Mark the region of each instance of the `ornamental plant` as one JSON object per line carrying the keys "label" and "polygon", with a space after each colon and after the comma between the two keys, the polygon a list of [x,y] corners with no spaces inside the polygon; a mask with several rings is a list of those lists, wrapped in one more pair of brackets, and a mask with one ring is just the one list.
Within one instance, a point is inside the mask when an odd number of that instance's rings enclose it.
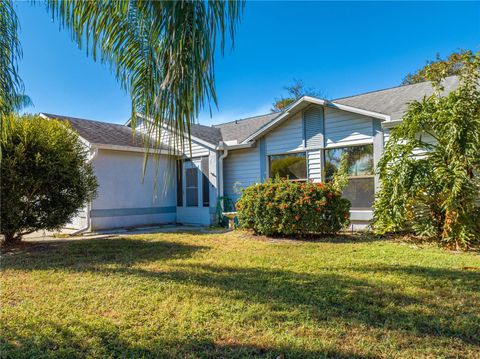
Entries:
{"label": "ornamental plant", "polygon": [[480,242],[480,72],[480,53],[476,55],[466,51],[462,56],[459,78],[459,87],[446,96],[442,96],[442,81],[448,69],[436,66],[428,69],[427,73],[435,91],[433,95],[410,104],[401,124],[393,129],[378,168],[382,186],[377,196],[374,206],[374,231],[381,234],[402,231],[433,239],[450,248],[465,249]]}
{"label": "ornamental plant", "polygon": [[350,202],[346,199],[341,197],[341,192],[337,190],[329,183],[294,182],[285,179],[275,178],[262,183],[253,185],[243,190],[240,198],[236,205],[240,225],[244,228],[252,229],[255,233],[265,235],[279,235],[301,237],[324,234],[334,234],[346,227],[349,223]]}
{"label": "ornamental plant", "polygon": [[7,243],[21,240],[23,235],[42,229],[50,230],[57,229],[69,222],[81,207],[96,195],[97,183],[92,166],[88,161],[88,150],[79,140],[78,136],[67,124],[33,115],[6,115],[1,118],[3,124],[8,123],[10,131],[1,138],[1,214],[0,231],[4,236]]}

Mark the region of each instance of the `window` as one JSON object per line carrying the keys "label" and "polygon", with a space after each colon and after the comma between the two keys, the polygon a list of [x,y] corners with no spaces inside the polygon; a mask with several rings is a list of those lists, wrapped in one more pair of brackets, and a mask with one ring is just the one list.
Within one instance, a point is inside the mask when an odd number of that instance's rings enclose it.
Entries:
{"label": "window", "polygon": [[185,161],[185,169],[186,191],[186,207],[198,207],[198,168],[193,162],[189,161]]}
{"label": "window", "polygon": [[307,180],[307,166],[306,155],[303,151],[303,153],[286,154],[280,155],[275,155],[269,156],[269,174],[270,178],[274,178],[278,176],[282,178],[287,178],[291,180]]}
{"label": "window", "polygon": [[343,192],[343,196],[351,201],[352,209],[371,209],[374,198],[374,176],[373,153],[373,145],[367,145],[339,148],[329,149],[325,150],[325,173],[327,181],[331,180],[334,174],[338,169],[343,153],[348,153],[349,163],[349,167],[348,171],[350,180],[348,185]]}
{"label": "window", "polygon": [[176,163],[176,177],[177,197],[177,206],[182,208],[183,204],[183,173],[182,160],[177,160]]}
{"label": "window", "polygon": [[208,176],[209,176],[209,157],[202,157],[201,161],[202,181],[202,197],[203,207],[209,207],[210,203],[209,196],[209,184],[210,184]]}

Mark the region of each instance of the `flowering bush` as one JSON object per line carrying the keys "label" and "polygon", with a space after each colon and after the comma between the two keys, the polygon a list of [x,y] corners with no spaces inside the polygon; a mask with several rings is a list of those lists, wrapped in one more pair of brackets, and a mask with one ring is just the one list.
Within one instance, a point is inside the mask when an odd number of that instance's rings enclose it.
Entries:
{"label": "flowering bush", "polygon": [[282,179],[274,179],[265,183],[253,185],[243,190],[241,197],[237,203],[238,218],[241,226],[245,228],[253,229],[256,233],[266,235],[276,235],[301,236],[319,234],[334,234],[349,224],[349,216],[350,202],[346,199],[341,197],[341,193],[333,188],[330,183],[306,183],[294,182]]}

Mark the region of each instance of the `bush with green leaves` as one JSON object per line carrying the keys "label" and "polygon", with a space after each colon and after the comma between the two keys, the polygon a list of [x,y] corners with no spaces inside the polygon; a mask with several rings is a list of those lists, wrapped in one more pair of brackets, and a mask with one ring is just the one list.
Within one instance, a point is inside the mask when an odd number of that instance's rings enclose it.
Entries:
{"label": "bush with green leaves", "polygon": [[1,138],[1,215],[0,232],[5,235],[5,242],[21,240],[22,236],[37,230],[53,230],[61,227],[70,221],[80,208],[95,196],[97,185],[92,166],[87,162],[88,150],[79,140],[78,136],[66,123],[45,119],[35,115],[8,115],[1,118],[4,125],[8,121],[9,131]]}
{"label": "bush with green leaves", "polygon": [[410,104],[401,124],[393,129],[378,168],[382,186],[378,193],[374,206],[374,230],[378,233],[405,231],[437,240],[448,247],[459,249],[466,248],[480,241],[480,212],[479,208],[480,190],[480,54],[475,55],[466,51],[463,55],[458,88],[446,96],[441,96],[443,90],[442,83],[444,71],[439,71],[438,67],[433,68],[428,72],[435,91],[433,95]]}
{"label": "bush with green leaves", "polygon": [[264,183],[253,185],[244,189],[240,198],[236,205],[240,224],[243,228],[252,229],[255,233],[265,235],[279,235],[300,237],[323,234],[334,234],[349,225],[349,216],[350,202],[346,199],[341,197],[341,192],[333,188],[332,184],[303,182],[296,182],[277,178],[269,180]]}

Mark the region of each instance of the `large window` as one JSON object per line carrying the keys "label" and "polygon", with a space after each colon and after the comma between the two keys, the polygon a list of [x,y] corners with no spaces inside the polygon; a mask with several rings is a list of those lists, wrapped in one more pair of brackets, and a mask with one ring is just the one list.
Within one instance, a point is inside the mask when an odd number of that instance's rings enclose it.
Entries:
{"label": "large window", "polygon": [[341,158],[344,153],[348,153],[349,167],[348,171],[349,175],[349,183],[343,194],[345,198],[349,199],[352,205],[352,209],[371,209],[374,198],[374,175],[373,152],[373,145],[367,145],[348,147],[329,149],[325,150],[325,173],[327,181],[331,180],[334,174],[339,169]]}
{"label": "large window", "polygon": [[269,177],[274,178],[278,176],[282,178],[287,178],[291,180],[307,180],[307,166],[306,155],[303,151],[303,153],[286,154],[269,156]]}

